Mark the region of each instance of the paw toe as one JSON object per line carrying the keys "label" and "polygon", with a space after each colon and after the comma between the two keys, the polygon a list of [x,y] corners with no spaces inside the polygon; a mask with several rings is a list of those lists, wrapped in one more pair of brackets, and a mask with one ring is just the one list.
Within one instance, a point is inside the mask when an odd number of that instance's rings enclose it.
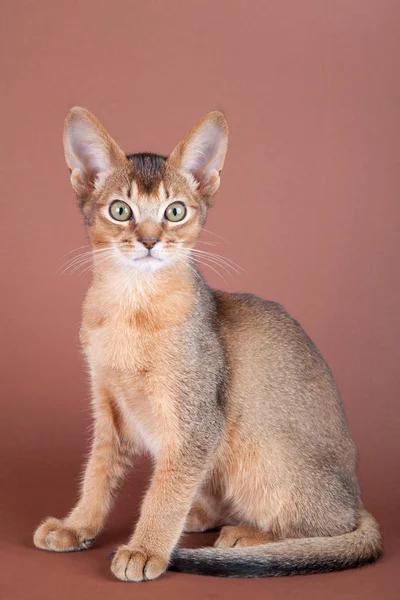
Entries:
{"label": "paw toe", "polygon": [[146,579],[150,580],[154,579],[158,577],[166,570],[168,565],[167,561],[160,557],[156,556],[150,556],[145,564],[144,573]]}
{"label": "paw toe", "polygon": [[114,575],[119,579],[123,581],[129,581],[138,582],[146,580],[154,579],[167,569],[167,561],[158,556],[149,554],[140,549],[130,548],[127,546],[123,546],[116,551],[110,567]]}

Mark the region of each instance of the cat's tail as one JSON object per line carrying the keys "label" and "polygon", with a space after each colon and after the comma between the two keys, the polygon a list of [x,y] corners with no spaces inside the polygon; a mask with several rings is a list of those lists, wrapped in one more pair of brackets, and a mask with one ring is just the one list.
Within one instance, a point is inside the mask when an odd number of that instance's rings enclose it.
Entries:
{"label": "cat's tail", "polygon": [[376,561],[383,552],[381,532],[377,523],[364,507],[360,506],[358,527],[352,532],[333,537],[295,538],[259,546],[227,549],[220,548],[176,549],[173,553],[169,569],[186,573],[232,577],[266,577],[318,573],[354,568]]}

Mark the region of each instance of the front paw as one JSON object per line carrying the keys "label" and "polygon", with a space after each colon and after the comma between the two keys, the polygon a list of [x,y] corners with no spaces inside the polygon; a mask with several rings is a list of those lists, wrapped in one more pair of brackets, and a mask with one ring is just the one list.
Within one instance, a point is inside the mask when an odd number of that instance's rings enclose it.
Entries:
{"label": "front paw", "polygon": [[36,547],[45,550],[59,552],[70,552],[88,549],[94,541],[94,532],[88,528],[77,529],[65,526],[61,520],[49,517],[41,524],[35,532],[33,540]]}
{"label": "front paw", "polygon": [[111,570],[116,577],[123,581],[132,581],[137,582],[154,579],[158,577],[167,569],[168,563],[168,559],[146,551],[141,548],[131,548],[128,546],[121,546],[116,552],[113,558],[111,566]]}

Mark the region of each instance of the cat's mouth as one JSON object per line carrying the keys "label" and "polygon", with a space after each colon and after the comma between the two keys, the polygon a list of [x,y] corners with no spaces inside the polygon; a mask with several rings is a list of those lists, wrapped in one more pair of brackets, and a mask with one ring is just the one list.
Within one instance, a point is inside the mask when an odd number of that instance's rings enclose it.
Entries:
{"label": "cat's mouth", "polygon": [[122,254],[124,263],[129,265],[135,269],[144,273],[156,271],[165,266],[170,261],[169,258],[162,247],[150,248],[146,249],[143,247],[136,247],[132,249],[119,248]]}
{"label": "cat's mouth", "polygon": [[165,263],[164,259],[158,256],[156,256],[149,250],[146,254],[142,254],[138,256],[131,256],[130,259],[132,265],[138,270],[142,272],[153,272],[163,267]]}
{"label": "cat's mouth", "polygon": [[162,259],[153,255],[150,251],[146,254],[146,255],[138,257],[133,257],[133,261],[137,262],[138,261],[146,261],[148,262],[153,261],[157,261],[162,262]]}

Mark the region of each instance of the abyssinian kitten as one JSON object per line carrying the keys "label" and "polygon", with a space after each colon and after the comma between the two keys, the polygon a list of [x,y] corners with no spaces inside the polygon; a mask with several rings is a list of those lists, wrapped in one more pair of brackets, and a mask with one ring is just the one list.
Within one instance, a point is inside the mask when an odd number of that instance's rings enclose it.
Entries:
{"label": "abyssinian kitten", "polygon": [[[362,505],[356,473],[356,450],[348,431],[339,392],[329,368],[310,338],[281,305],[247,294],[231,293],[210,289],[192,263],[192,253],[218,185],[227,147],[227,124],[222,112],[210,112],[196,125],[168,157],[151,154],[125,154],[91,113],[75,106],[66,117],[64,136],[65,155],[93,249],[93,280],[84,304],[80,339],[91,373],[95,433],[78,503],[65,519],[47,518],[33,535],[36,547],[57,552],[87,549],[102,529],[118,485],[136,457],[147,450],[154,457],[154,470],[133,535],[113,556],[111,568],[116,577],[125,581],[152,580],[168,569],[191,573],[239,577],[290,575],[352,568],[376,560],[382,552],[381,532],[375,520]],[[215,548],[181,549],[176,546],[183,531],[198,532],[221,527]]]}

